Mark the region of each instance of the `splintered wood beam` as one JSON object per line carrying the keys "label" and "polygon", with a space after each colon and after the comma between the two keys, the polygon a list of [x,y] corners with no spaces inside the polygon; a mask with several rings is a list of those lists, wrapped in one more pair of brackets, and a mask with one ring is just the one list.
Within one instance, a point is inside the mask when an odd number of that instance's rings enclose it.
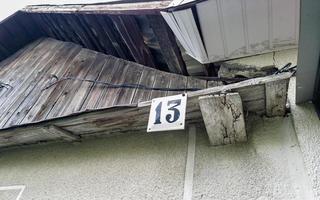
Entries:
{"label": "splintered wood beam", "polygon": [[63,139],[64,140],[72,142],[73,141],[78,141],[80,138],[80,136],[78,136],[60,127],[53,125],[51,125],[47,127],[42,128],[45,130],[45,131],[49,133],[57,136],[58,137]]}
{"label": "splintered wood beam", "polygon": [[136,62],[147,66],[155,68],[155,63],[154,65],[153,57],[148,47],[144,42],[144,40],[136,19],[132,16],[127,15],[123,16],[118,15],[114,16],[115,15],[110,15],[110,17],[119,33],[127,46],[133,57]]}
{"label": "splintered wood beam", "polygon": [[286,112],[287,93],[288,85],[288,81],[286,80],[278,80],[280,81],[270,82],[265,84],[266,100],[266,115],[269,117],[280,116],[284,116]]}
{"label": "splintered wood beam", "polygon": [[237,142],[245,142],[247,139],[243,112],[243,108],[241,98],[238,93],[229,93],[225,94],[210,95],[199,97],[199,102],[200,108],[203,118],[209,139],[211,145],[216,146],[220,145],[233,144]]}
{"label": "splintered wood beam", "polygon": [[166,23],[162,16],[156,15],[148,15],[148,19],[150,23],[150,25],[159,43],[160,48],[163,56],[167,64],[170,71],[177,74],[181,74],[186,75],[188,74],[186,69],[185,62],[184,62],[180,51],[173,33]]}
{"label": "splintered wood beam", "polygon": [[70,5],[38,5],[28,6],[21,10],[25,12],[40,13],[82,13],[87,14],[91,13],[98,14],[119,14],[132,15],[155,14],[160,14],[160,11],[168,7],[172,0],[159,0],[157,1],[137,1],[118,3],[119,2],[114,2],[99,4],[90,4],[84,5],[86,4]]}

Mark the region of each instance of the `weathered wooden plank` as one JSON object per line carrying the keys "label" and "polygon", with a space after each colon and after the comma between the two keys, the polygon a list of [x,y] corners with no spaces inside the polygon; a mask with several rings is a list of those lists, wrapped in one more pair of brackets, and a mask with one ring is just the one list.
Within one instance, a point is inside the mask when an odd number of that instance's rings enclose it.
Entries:
{"label": "weathered wooden plank", "polygon": [[53,37],[59,40],[63,41],[64,39],[61,32],[59,31],[48,17],[48,15],[44,14],[40,14],[39,17],[41,18],[43,25],[44,23],[45,28],[50,30],[50,32],[55,36]]}
{"label": "weathered wooden plank", "polygon": [[81,13],[88,14],[93,13],[108,14],[121,14],[130,15],[153,14],[160,14],[160,10],[167,8],[171,2],[170,0],[161,1],[155,0],[157,1],[138,1],[122,3],[108,3],[92,5],[54,5],[50,6],[46,5],[38,6],[28,6],[22,10],[25,12],[38,13]]}
{"label": "weathered wooden plank", "polygon": [[[174,74],[168,74],[169,80],[170,78],[170,83],[169,88],[174,89],[185,89],[187,85],[187,77],[185,76],[177,76]],[[169,96],[174,95],[185,93],[185,91],[168,91],[167,95]]]}
{"label": "weathered wooden plank", "polygon": [[65,31],[66,30],[70,28],[68,27],[63,28],[59,27],[61,26],[58,22],[55,17],[56,14],[51,15],[45,14],[43,14],[42,17],[46,19],[49,24],[50,22],[50,25],[52,29],[53,30],[60,36],[58,37],[62,39],[60,40],[67,41],[72,41],[71,39]]}
{"label": "weathered wooden plank", "polygon": [[[34,120],[42,120],[46,119],[46,118],[55,105],[58,100],[64,93],[64,92],[68,86],[69,88],[70,82],[66,81],[62,81],[62,82],[57,83],[49,95],[48,100],[42,107],[40,111],[35,115]],[[82,49],[72,61],[68,66],[69,69],[62,76],[62,77],[69,76],[75,76],[79,73],[80,69],[80,65],[84,62],[87,50],[85,51]]]}
{"label": "weathered wooden plank", "polygon": [[[46,118],[51,118],[61,116],[66,108],[70,106],[72,102],[72,99],[77,91],[78,91],[80,86],[81,86],[82,81],[74,80],[65,80],[64,82],[65,88],[61,91],[60,95]],[[70,74],[69,77],[73,77],[81,79],[85,78],[94,62],[96,58],[97,54],[96,52],[86,49],[83,49],[79,55],[83,56],[82,57],[79,64],[75,66],[74,74]]]}
{"label": "weathered wooden plank", "polygon": [[5,76],[2,80],[6,83],[12,86],[12,87],[7,94],[0,97],[0,108],[5,108],[0,110],[0,113],[2,113],[10,107],[8,106],[14,103],[13,98],[19,98],[21,95],[26,93],[26,88],[28,88],[30,83],[35,85],[34,77],[37,77],[38,73],[33,73],[39,70],[41,70],[43,66],[38,62],[43,59],[46,60],[51,56],[50,50],[55,48],[62,44],[51,39],[46,39],[39,45],[34,49],[30,57],[26,58],[23,62],[18,62],[16,69],[11,71],[12,76],[8,76],[8,80]]}
{"label": "weathered wooden plank", "polygon": [[66,20],[64,16],[64,14],[55,14],[53,16],[55,20],[59,26],[59,27],[63,32],[64,30],[65,35],[68,39],[68,41],[70,41],[76,44],[78,44],[84,46],[84,44],[79,37],[75,32],[75,30],[71,28],[67,21]]}
{"label": "weathered wooden plank", "polygon": [[149,49],[146,44],[145,44],[139,27],[137,23],[137,22],[133,16],[112,16],[114,15],[110,16],[110,17],[119,33],[126,44],[128,48],[136,62],[147,66],[155,68],[155,64],[154,64],[152,55]]}
{"label": "weathered wooden plank", "polygon": [[[144,67],[139,84],[147,86],[154,85],[154,83],[157,71],[154,70],[147,67]],[[150,98],[152,90],[138,89],[137,89],[133,99],[132,102],[132,103],[136,103],[144,101],[150,100]]]}
{"label": "weathered wooden plank", "polygon": [[[107,87],[106,85],[94,83],[90,91],[81,108],[82,111],[86,110],[90,110],[96,108],[100,99],[102,98],[107,89]],[[115,71],[116,67],[115,65],[114,67],[114,59],[111,59],[111,55],[110,57],[109,55],[103,67],[102,66],[102,70],[98,76],[97,81],[99,81],[109,83]]]}
{"label": "weathered wooden plank", "polygon": [[[80,84],[79,89],[76,90],[70,98],[71,98],[70,103],[65,107],[63,111],[61,111],[62,115],[66,115],[71,114],[80,110],[83,104],[90,92],[94,84],[95,83],[83,81],[85,82],[80,82]],[[89,67],[91,68],[88,73],[84,76],[84,79],[91,80],[97,80],[99,76],[99,74],[102,70],[104,65],[109,57],[108,57],[103,54],[97,54],[96,58],[92,65]],[[76,89],[74,87],[74,85],[72,89]]]}
{"label": "weathered wooden plank", "polygon": [[65,43],[61,48],[57,50],[55,55],[46,65],[47,71],[40,81],[38,81],[32,90],[26,97],[9,119],[7,121],[4,126],[7,127],[14,125],[18,125],[26,116],[33,106],[35,106],[39,99],[42,95],[43,90],[45,86],[49,84],[52,79],[51,75],[53,75],[53,74],[57,76],[62,75],[60,74],[68,68],[61,68],[61,66],[65,66],[64,65],[67,60],[69,55],[73,55],[73,49],[77,49],[77,48],[74,44],[70,43]]}
{"label": "weathered wooden plank", "polygon": [[107,54],[110,55],[118,56],[118,54],[110,39],[106,33],[103,28],[99,23],[94,15],[90,15],[86,14],[88,15],[81,15],[81,16],[86,23],[89,28],[90,28],[92,33],[97,39],[103,49],[103,51],[102,52]]}
{"label": "weathered wooden plank", "polygon": [[[24,118],[21,124],[29,123],[33,121],[40,119],[37,117],[45,115],[46,111],[50,108],[52,101],[50,101],[54,96],[55,98],[55,93],[52,91],[56,91],[58,90],[53,90],[57,87],[53,86],[47,89],[43,90],[46,86],[47,85],[43,83],[42,90],[39,95],[37,100]],[[70,69],[69,66],[72,66],[72,62],[75,58],[82,48],[80,46],[72,44],[73,48],[68,51],[70,52],[66,52],[65,55],[64,59],[62,59],[56,64],[58,68],[57,69],[56,67],[54,72],[49,72],[49,73],[58,77],[60,77],[67,73]]]}
{"label": "weathered wooden plank", "polygon": [[92,44],[94,47],[93,51],[94,50],[101,52],[104,52],[104,50],[100,43],[99,38],[97,38],[96,32],[92,29],[90,27],[84,19],[82,15],[80,14],[75,15],[75,16],[79,24],[79,27],[84,30],[83,31],[85,35]]}
{"label": "weathered wooden plank", "polygon": [[105,15],[93,15],[93,20],[96,20],[102,28],[104,32],[110,40],[111,41],[113,46],[117,52],[119,57],[130,61],[134,61],[134,60],[128,48],[118,32],[115,27],[113,23],[109,17]]}
{"label": "weathered wooden plank", "polygon": [[50,134],[55,135],[59,138],[61,138],[66,141],[72,142],[77,141],[80,139],[80,136],[74,134],[68,131],[63,129],[60,127],[53,125],[52,125],[48,127],[45,127],[42,129]]}
{"label": "weathered wooden plank", "polygon": [[81,24],[77,17],[73,15],[67,14],[63,15],[62,15],[68,24],[71,29],[73,29],[74,32],[78,37],[81,41],[83,45],[87,48],[92,49],[90,50],[94,50],[96,49],[93,45],[93,44],[89,39],[86,32],[84,32],[83,28],[79,25]]}
{"label": "weathered wooden plank", "polygon": [[[113,84],[123,84],[126,78],[128,69],[129,67],[125,61],[123,60],[115,60],[114,62],[116,66],[113,67],[115,67],[115,71],[113,71],[113,73],[112,77],[110,81]],[[108,107],[114,103],[118,96],[121,89],[119,88],[113,88],[107,87],[107,91],[106,89],[97,103],[96,108],[101,108]]]}
{"label": "weathered wooden plank", "polygon": [[[135,64],[130,62],[127,63],[128,68],[126,72],[126,76],[124,80],[124,84],[139,84],[140,81],[142,77],[142,74],[144,67]],[[136,93],[136,88],[120,88],[116,94],[113,95],[117,97],[115,99],[112,103],[106,104],[107,106],[112,105],[123,105],[130,104],[132,101],[134,97],[135,91]]]}
{"label": "weathered wooden plank", "polygon": [[199,97],[199,103],[201,111],[210,143],[215,146],[226,144],[233,144],[237,142],[243,142],[247,140],[244,119],[241,97],[238,93],[227,93],[229,94],[224,94]]}
{"label": "weathered wooden plank", "polygon": [[[0,127],[5,127],[6,122],[9,121],[9,120],[19,107],[19,106],[24,105],[23,103],[24,101],[37,86],[40,82],[40,85],[43,81],[42,79],[45,75],[54,62],[56,62],[55,58],[60,56],[58,55],[59,51],[63,49],[64,44],[59,42],[55,48],[51,50],[53,50],[53,52],[58,52],[58,53],[51,53],[50,48],[48,53],[47,51],[48,56],[44,56],[43,59],[36,63],[36,71],[31,71],[31,73],[29,77],[22,82],[21,86],[14,88],[14,93],[10,96],[11,97],[6,99],[5,104],[2,105],[0,120]],[[15,123],[15,121],[11,121],[11,123]]]}
{"label": "weathered wooden plank", "polygon": [[148,15],[148,19],[155,35],[159,43],[160,48],[163,56],[168,66],[169,70],[173,73],[186,75],[188,74],[186,68],[185,64],[182,57],[180,50],[176,42],[175,36],[162,17],[163,16],[157,15]]}
{"label": "weathered wooden plank", "polygon": [[[168,73],[161,72],[159,71],[156,75],[156,77],[153,86],[155,88],[168,88],[170,83],[170,80],[167,75]],[[158,97],[162,97],[167,95],[167,91],[163,90],[152,90],[150,97],[150,99],[156,98]]]}
{"label": "weathered wooden plank", "polygon": [[265,87],[266,95],[266,112],[267,116],[271,117],[276,116],[284,116],[286,111],[287,93],[288,85],[289,81],[287,80],[278,80],[280,81],[269,82],[271,83],[266,83]]}
{"label": "weathered wooden plank", "polygon": [[210,87],[214,87],[223,85],[222,81],[208,81],[208,89]]}

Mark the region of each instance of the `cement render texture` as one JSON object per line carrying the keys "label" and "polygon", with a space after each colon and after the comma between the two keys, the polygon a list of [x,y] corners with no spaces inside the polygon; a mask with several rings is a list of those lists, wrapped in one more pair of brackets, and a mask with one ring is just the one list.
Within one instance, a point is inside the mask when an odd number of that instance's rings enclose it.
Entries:
{"label": "cement render texture", "polygon": [[296,78],[291,78],[289,86],[289,97],[290,105],[293,117],[294,125],[299,143],[302,152],[306,170],[309,175],[311,182],[313,191],[315,195],[315,199],[320,199],[320,121],[314,106],[311,102],[307,102],[302,104],[297,105],[295,104]]}
{"label": "cement render texture", "polygon": [[208,141],[203,137],[198,138],[197,149],[195,163],[194,199],[217,199],[221,200],[236,199],[253,200],[257,199],[262,200],[280,199],[278,200],[297,199],[313,199],[313,195],[303,163],[300,149],[296,139],[292,123],[291,117],[284,118],[280,117],[271,119],[266,118],[255,119],[251,122],[252,126],[249,129],[249,143],[207,148]]}
{"label": "cement render texture", "polygon": [[[65,144],[54,144],[14,150],[0,153],[0,186],[26,185],[26,188],[20,200],[79,200],[134,199],[182,199],[183,191],[184,172],[187,143],[185,132],[167,134],[165,133],[152,135],[140,134],[136,134],[86,141],[79,145]],[[5,194],[0,191],[0,197]]]}
{"label": "cement render texture", "polygon": [[[144,133],[130,134],[106,138],[88,140],[76,145],[67,143],[59,144],[50,144],[0,152],[0,186],[25,185],[26,188],[22,195],[21,200],[69,200],[142,199],[182,199],[187,152],[188,136],[183,132],[148,134]],[[285,199],[313,199],[313,194],[307,177],[291,120],[291,117],[270,119],[266,118],[252,117],[247,124],[252,124],[248,128],[249,139],[248,143],[218,147],[210,147],[206,133],[203,129],[198,129],[197,133],[193,188],[193,199],[241,200],[254,199],[262,200]],[[0,198],[11,193],[0,192]]]}

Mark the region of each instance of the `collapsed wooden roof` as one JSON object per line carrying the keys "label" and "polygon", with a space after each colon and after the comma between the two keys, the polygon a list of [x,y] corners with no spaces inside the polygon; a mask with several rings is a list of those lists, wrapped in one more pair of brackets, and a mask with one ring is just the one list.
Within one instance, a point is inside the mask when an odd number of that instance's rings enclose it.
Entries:
{"label": "collapsed wooden roof", "polygon": [[171,1],[136,1],[130,2],[122,1],[117,2],[89,5],[48,5],[30,6],[18,12],[1,22],[0,27],[0,61],[8,57],[25,45],[41,37],[49,37],[64,41],[72,42],[89,49],[145,65],[154,68],[174,73],[186,75],[188,74],[185,61],[181,54],[181,51],[173,33],[160,14],[160,10],[166,9],[169,5]]}
{"label": "collapsed wooden roof", "polygon": [[[164,72],[111,56],[85,49],[78,45],[67,42],[63,42],[48,38],[44,38],[31,43],[4,61],[0,63],[0,79],[3,86],[0,91],[0,147],[4,147],[36,143],[44,141],[61,140],[76,140],[82,137],[123,133],[127,131],[146,130],[149,108],[151,99],[158,97],[176,94],[181,92],[157,90],[147,90],[135,88],[114,88],[98,82],[107,82],[115,84],[137,84],[155,87],[168,88],[198,88],[203,90],[188,93],[187,123],[202,122],[202,119],[198,103],[198,97],[205,95],[231,91],[239,93],[242,99],[245,112],[251,112],[261,114],[275,115],[285,109],[287,85],[290,74],[283,74],[275,76],[254,79],[234,84],[217,87],[217,83]],[[65,77],[72,77],[75,79],[62,79]]]}

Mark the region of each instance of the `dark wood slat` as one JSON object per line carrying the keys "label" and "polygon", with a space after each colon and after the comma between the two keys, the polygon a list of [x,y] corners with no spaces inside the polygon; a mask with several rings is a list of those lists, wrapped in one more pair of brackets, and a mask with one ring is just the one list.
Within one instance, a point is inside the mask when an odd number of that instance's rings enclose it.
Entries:
{"label": "dark wood slat", "polygon": [[103,47],[101,45],[99,40],[96,35],[96,31],[95,33],[90,27],[89,24],[87,24],[82,15],[75,15],[79,22],[80,27],[84,30],[84,34],[85,33],[87,38],[90,40],[93,45],[95,49],[94,50],[98,51],[103,53],[104,51]]}
{"label": "dark wood slat", "polygon": [[47,20],[51,25],[52,29],[54,29],[54,31],[58,34],[61,39],[61,40],[66,41],[72,41],[69,36],[65,33],[65,29],[61,28],[60,25],[54,17],[55,16],[51,15],[46,14],[42,16],[47,19]]}
{"label": "dark wood slat", "polygon": [[23,29],[27,32],[30,37],[30,41],[32,41],[39,38],[40,37],[45,35],[44,33],[38,24],[33,20],[32,16],[33,14],[23,12],[19,11],[16,16],[15,19]]}
{"label": "dark wood slat", "polygon": [[1,50],[4,53],[8,55],[10,55],[15,52],[15,51],[19,49],[19,44],[18,46],[17,39],[13,37],[12,37],[11,33],[6,29],[5,28],[4,26],[0,26],[0,34],[1,42],[0,46],[2,47]]}
{"label": "dark wood slat", "polygon": [[106,15],[93,15],[93,20],[97,22],[103,30],[104,32],[108,37],[112,43],[113,46],[117,52],[117,53],[119,57],[130,61],[134,61],[134,60],[128,48],[120,35],[116,29],[116,28],[110,18]]}
{"label": "dark wood slat", "polygon": [[84,46],[83,42],[81,40],[77,34],[76,35],[75,30],[72,29],[64,17],[64,14],[56,14],[55,13],[54,18],[57,22],[61,30],[65,32],[65,34],[68,39],[68,41],[70,41],[80,45]]}
{"label": "dark wood slat", "polygon": [[48,28],[54,36],[54,38],[59,39],[57,40],[61,40],[63,41],[64,39],[62,35],[60,33],[55,27],[52,23],[50,19],[49,20],[48,15],[44,14],[40,14],[40,16],[39,16],[42,21],[42,22],[45,26],[45,28]]}
{"label": "dark wood slat", "polygon": [[115,25],[119,33],[125,42],[131,53],[136,62],[147,66],[155,68],[155,66],[152,55],[148,47],[144,42],[142,34],[138,25],[137,22],[133,16],[110,16],[110,17]]}
{"label": "dark wood slat", "polygon": [[185,64],[173,33],[166,23],[162,16],[156,15],[148,15],[147,17],[149,21],[151,27],[159,43],[160,48],[163,56],[168,66],[169,70],[173,73],[186,75],[188,74],[186,68]]}
{"label": "dark wood slat", "polygon": [[[144,67],[141,78],[139,83],[140,85],[151,86],[154,84],[155,79],[157,71],[147,67]],[[138,103],[144,101],[150,100],[150,95],[151,97],[152,90],[137,89],[134,97],[132,103]]]}
{"label": "dark wood slat", "polygon": [[[70,105],[75,93],[79,90],[79,88],[81,85],[82,81],[72,80],[67,80],[63,83],[67,86],[61,91],[62,93],[61,94],[58,98],[53,107],[46,118],[52,118],[56,117],[61,116],[64,110]],[[87,49],[83,49],[81,54],[82,58],[81,62],[76,66],[75,65],[75,69],[76,69],[74,74],[70,74],[69,76],[82,79],[87,75],[91,68],[96,58],[97,54],[96,52]]]}
{"label": "dark wood slat", "polygon": [[60,15],[64,17],[69,26],[75,33],[81,41],[83,45],[87,48],[92,49],[90,50],[95,50],[95,48],[94,46],[87,36],[87,35],[84,31],[82,27],[79,25],[80,23],[76,16],[68,14],[63,14],[65,15]]}
{"label": "dark wood slat", "polygon": [[80,15],[81,19],[82,17],[86,24],[89,28],[90,28],[92,33],[97,39],[103,49],[103,51],[102,52],[107,54],[110,55],[118,56],[118,54],[116,50],[113,45],[108,36],[103,29],[94,16],[95,15],[90,15],[86,14],[88,15]]}
{"label": "dark wood slat", "polygon": [[6,123],[5,126],[6,127],[14,125],[18,125],[22,121],[29,111],[34,105],[40,96],[43,88],[49,83],[51,79],[51,75],[49,74],[59,74],[59,71],[63,71],[64,69],[59,66],[63,66],[69,53],[75,48],[75,45],[69,43],[65,43],[60,48],[55,51],[51,51],[54,55],[46,65],[45,68],[43,77],[38,81],[34,87],[19,106]]}
{"label": "dark wood slat", "polygon": [[41,17],[40,14],[36,13],[32,13],[32,15],[31,16],[33,21],[35,21],[38,26],[39,26],[43,33],[44,33],[48,36],[54,38],[56,38],[56,36],[51,28],[52,27],[47,27],[44,21]]}

